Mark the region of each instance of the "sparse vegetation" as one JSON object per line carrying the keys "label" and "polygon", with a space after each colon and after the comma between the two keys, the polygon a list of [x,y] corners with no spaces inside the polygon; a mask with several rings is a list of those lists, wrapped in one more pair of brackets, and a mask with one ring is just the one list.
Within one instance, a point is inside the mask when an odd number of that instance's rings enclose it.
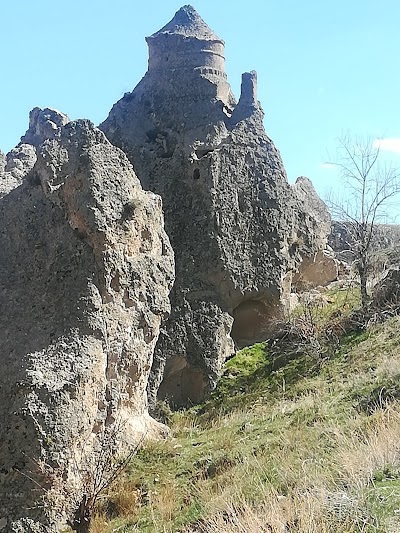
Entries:
{"label": "sparse vegetation", "polygon": [[[260,343],[241,351],[227,363],[225,373],[212,397],[203,405],[173,413],[170,420],[173,438],[164,442],[149,443],[138,454],[97,507],[97,515],[92,522],[91,532],[133,531],[152,532],[288,532],[394,532],[400,530],[400,353],[399,316],[365,330],[346,331],[333,342],[322,334],[333,320],[339,321],[338,308],[344,324],[351,313],[352,303],[360,302],[355,294],[335,289],[326,296],[325,306],[314,310],[322,352],[317,357],[314,349],[308,350],[305,344],[294,355],[288,352],[286,361],[274,368],[274,350],[278,349],[271,343]],[[293,348],[292,344],[283,343],[279,349]]]}
{"label": "sparse vegetation", "polygon": [[373,244],[378,224],[390,220],[393,216],[393,210],[396,205],[395,201],[400,193],[400,168],[391,163],[383,163],[381,159],[380,144],[370,138],[364,139],[360,137],[346,134],[339,139],[335,157],[329,164],[337,166],[343,188],[341,196],[331,195],[327,200],[332,214],[337,224],[342,224],[344,229],[348,236],[349,242],[354,259],[354,265],[359,276],[362,306],[366,308],[368,301],[367,283],[373,266]]}

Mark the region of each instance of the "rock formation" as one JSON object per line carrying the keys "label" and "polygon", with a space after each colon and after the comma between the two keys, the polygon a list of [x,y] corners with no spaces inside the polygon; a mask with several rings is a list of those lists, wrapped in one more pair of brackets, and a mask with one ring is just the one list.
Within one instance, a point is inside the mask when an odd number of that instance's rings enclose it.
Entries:
{"label": "rock formation", "polygon": [[47,111],[33,110],[29,129],[18,149],[25,154],[27,145],[38,160],[21,182],[17,180],[0,202],[0,352],[2,369],[0,380],[0,532],[55,533],[72,517],[83,500],[88,472],[92,476],[102,465],[93,464],[92,458],[107,435],[115,435],[111,444],[116,450],[133,445],[143,433],[163,431],[162,427],[148,416],[146,387],[161,321],[169,312],[169,291],[173,281],[173,255],[163,224],[161,198],[150,192],[144,192],[127,157],[88,121],[68,122],[63,114],[55,114],[61,121],[47,120]]}
{"label": "rock formation", "polygon": [[191,6],[184,6],[165,27],[146,39],[149,47],[148,71],[135,89],[114,105],[108,117],[100,127],[111,141],[128,155],[143,186],[161,195],[163,199],[166,227],[176,256],[176,281],[172,295],[172,314],[161,334],[156,349],[149,395],[153,404],[158,390],[159,397],[171,399],[175,404],[201,400],[207,390],[213,387],[220,373],[223,362],[234,352],[234,342],[239,346],[265,339],[282,310],[285,297],[290,291],[292,273],[304,258],[312,256],[321,248],[321,223],[313,211],[309,213],[288,183],[279,152],[264,130],[262,109],[257,99],[257,77],[254,71],[243,74],[240,100],[236,103],[225,74],[224,43],[206,24]]}
{"label": "rock formation", "polygon": [[35,108],[30,112],[29,123],[29,128],[26,133],[22,138],[18,146],[13,149],[6,156],[0,151],[0,198],[21,184],[24,178],[30,171],[33,167],[36,161],[36,149],[45,139],[52,139],[58,136],[62,126],[69,122],[68,116],[56,110],[48,108],[43,109]]}
{"label": "rock formation", "polygon": [[397,262],[397,266],[390,267],[381,272],[381,278],[373,288],[372,295],[372,308],[384,309],[388,308],[392,310],[393,314],[397,313],[400,302],[400,270]]}
{"label": "rock formation", "polygon": [[292,290],[298,292],[305,291],[320,286],[325,286],[337,279],[339,270],[339,262],[330,248],[326,246],[327,242],[327,237],[331,230],[331,217],[328,209],[326,205],[317,194],[311,181],[307,178],[302,176],[298,178],[293,186],[293,189],[305,211],[315,219],[319,221],[314,237],[317,243],[315,255],[304,256],[292,278]]}
{"label": "rock formation", "polygon": [[[331,230],[328,239],[329,244],[336,254],[338,258],[349,263],[354,262],[355,256],[353,250],[355,245],[354,232],[349,221],[333,221],[331,225]],[[389,250],[400,246],[400,226],[397,224],[375,224],[371,245],[371,253],[386,249]]]}

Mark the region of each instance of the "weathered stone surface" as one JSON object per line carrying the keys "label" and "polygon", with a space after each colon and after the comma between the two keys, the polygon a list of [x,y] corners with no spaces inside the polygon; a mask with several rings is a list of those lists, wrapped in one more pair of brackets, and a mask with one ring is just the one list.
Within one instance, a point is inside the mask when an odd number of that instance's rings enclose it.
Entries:
{"label": "weathered stone surface", "polygon": [[[355,245],[353,235],[354,233],[351,228],[349,222],[343,221],[332,221],[331,230],[328,239],[329,244],[336,254],[339,259],[351,264],[355,259],[355,254],[353,250]],[[386,249],[389,250],[400,245],[400,224],[376,224],[374,228],[371,244],[371,253]]]}
{"label": "weathered stone surface", "polygon": [[21,139],[21,143],[30,144],[34,146],[38,146],[48,139],[58,138],[60,136],[61,128],[70,121],[67,115],[57,110],[50,108],[46,108],[42,109],[36,106],[30,113],[29,118],[29,127],[26,133]]}
{"label": "weathered stone surface", "polygon": [[161,195],[164,203],[166,226],[176,257],[176,281],[172,297],[172,314],[161,334],[156,350],[149,395],[153,403],[157,392],[177,404],[200,400],[215,383],[225,359],[235,351],[232,337],[238,346],[263,339],[268,335],[275,319],[282,312],[284,292],[290,293],[291,272],[301,260],[317,251],[321,241],[320,219],[303,208],[296,192],[289,186],[279,152],[264,131],[262,110],[257,98],[257,80],[255,71],[243,74],[241,95],[237,104],[225,74],[224,43],[205,23],[191,6],[184,6],[165,27],[146,39],[149,47],[148,71],[137,87],[115,104],[106,120],[100,127],[114,144],[123,149],[133,163],[143,187]]}
{"label": "weathered stone surface", "polygon": [[0,198],[21,184],[33,167],[36,161],[36,148],[40,146],[45,140],[56,138],[60,136],[61,127],[69,122],[69,118],[65,114],[53,109],[48,108],[42,109],[36,107],[30,112],[29,121],[29,127],[18,146],[11,150],[6,156],[0,152]]}
{"label": "weathered stone surface", "polygon": [[292,290],[297,292],[306,291],[319,286],[325,286],[337,279],[338,276],[339,264],[331,250],[326,247],[327,243],[327,239],[331,229],[331,215],[326,205],[317,194],[312,183],[308,178],[301,176],[295,182],[293,189],[302,207],[317,223],[313,230],[314,234],[316,254],[310,255],[306,255],[297,267],[297,271],[293,274],[292,281]]}
{"label": "weathered stone surface", "polygon": [[318,195],[311,181],[306,177],[300,175],[293,186],[294,191],[305,211],[315,219],[318,223],[314,235],[314,239],[319,239],[319,247],[322,251],[326,245],[328,236],[331,230],[331,216],[328,208],[326,205]]}
{"label": "weathered stone surface", "polygon": [[326,286],[337,279],[339,274],[339,262],[329,250],[320,250],[313,256],[305,257],[300,264],[297,272],[293,275],[292,282],[293,289],[297,292],[306,291],[319,286]]}
{"label": "weathered stone surface", "polygon": [[6,162],[6,157],[4,153],[0,150],[0,177],[4,174],[5,170]]}
{"label": "weathered stone surface", "polygon": [[0,171],[0,198],[13,189],[22,184],[24,178],[33,167],[36,161],[36,150],[32,145],[26,144],[20,144],[9,152],[5,158],[5,165],[3,168],[3,172]]}
{"label": "weathered stone surface", "polygon": [[373,289],[372,300],[373,305],[379,308],[390,307],[398,307],[400,303],[400,270],[398,266],[396,267],[392,267],[383,272],[380,280]]}
{"label": "weathered stone surface", "polygon": [[0,353],[2,370],[0,378],[0,522],[3,532],[55,532],[72,516],[81,500],[86,469],[96,468],[90,462],[106,433],[118,427],[118,434],[112,444],[115,448],[132,445],[143,433],[164,430],[148,416],[145,390],[161,321],[169,312],[168,294],[173,280],[173,257],[169,241],[163,229],[161,199],[154,194],[143,191],[126,156],[108,142],[103,133],[86,121],[77,121],[60,128],[57,138],[47,141],[37,149],[38,160],[24,181],[0,200]]}

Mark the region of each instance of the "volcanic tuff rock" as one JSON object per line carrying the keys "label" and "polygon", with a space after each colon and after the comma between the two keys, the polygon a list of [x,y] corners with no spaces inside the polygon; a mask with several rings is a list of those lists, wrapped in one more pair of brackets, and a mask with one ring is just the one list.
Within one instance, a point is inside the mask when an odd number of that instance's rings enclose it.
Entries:
{"label": "volcanic tuff rock", "polygon": [[372,302],[373,306],[376,306],[381,309],[387,307],[392,307],[393,310],[398,309],[400,302],[400,269],[397,265],[389,268],[381,273],[381,280],[373,287]]}
{"label": "volcanic tuff rock", "polygon": [[148,71],[135,89],[114,105],[108,117],[100,127],[112,142],[124,150],[133,164],[143,187],[162,195],[166,226],[176,257],[176,281],[172,295],[172,315],[161,333],[156,349],[149,395],[153,404],[158,388],[160,397],[171,398],[176,404],[201,400],[206,390],[212,388],[220,373],[223,361],[234,352],[234,343],[241,345],[264,339],[271,330],[271,324],[282,311],[284,295],[290,291],[291,274],[304,257],[313,256],[321,246],[321,223],[314,212],[308,212],[288,183],[280,155],[263,127],[263,113],[256,94],[257,79],[254,71],[243,74],[240,99],[236,103],[225,74],[224,43],[206,24],[191,6],[184,6],[165,27],[146,39],[149,47]]}
{"label": "volcanic tuff rock", "polygon": [[50,108],[46,108],[42,109],[36,106],[29,114],[29,127],[26,133],[21,139],[21,143],[29,144],[34,146],[38,146],[46,140],[59,137],[62,126],[66,125],[70,121],[67,115],[57,110]]}
{"label": "volcanic tuff rock", "polygon": [[320,250],[324,248],[327,242],[327,238],[331,229],[331,216],[328,208],[318,195],[311,181],[306,177],[300,175],[292,187],[304,209],[308,213],[313,216],[314,219],[319,221],[319,223],[314,238],[319,240],[319,244]]}
{"label": "volcanic tuff rock", "polygon": [[36,161],[36,150],[32,145],[20,143],[17,147],[14,148],[5,156],[0,157],[0,198],[22,183],[24,178],[33,167]]}
{"label": "volcanic tuff rock", "polygon": [[312,182],[307,178],[302,176],[298,178],[293,186],[294,191],[302,205],[304,210],[312,216],[315,220],[319,221],[314,237],[318,243],[316,253],[303,258],[292,278],[292,288],[297,292],[311,289],[320,286],[325,286],[337,279],[339,270],[339,261],[336,259],[332,250],[325,249],[327,242],[327,238],[331,230],[331,216],[326,205],[320,198],[316,192]]}
{"label": "volcanic tuff rock", "polygon": [[[357,228],[353,228],[350,221],[332,221],[331,231],[328,237],[328,242],[339,258],[350,263],[355,259],[354,249],[356,245],[356,240],[354,237]],[[397,224],[375,224],[371,244],[371,252],[376,252],[385,249],[390,250],[400,247],[400,226]]]}
{"label": "volcanic tuff rock", "polygon": [[41,109],[37,107],[30,112],[29,121],[29,128],[26,133],[22,138],[18,146],[13,149],[6,156],[0,151],[0,198],[22,183],[25,177],[33,167],[36,161],[36,149],[45,139],[52,139],[58,136],[62,126],[69,122],[68,116],[56,110],[49,108]]}
{"label": "volcanic tuff rock", "polygon": [[[94,465],[92,460],[107,435],[114,435],[111,444],[115,450],[132,446],[143,433],[165,431],[162,426],[148,416],[145,390],[161,321],[169,312],[168,294],[173,281],[173,257],[168,238],[164,232],[161,199],[153,193],[143,191],[126,156],[88,121],[76,121],[50,129],[56,134],[36,149],[37,161],[20,186],[9,191],[0,201],[0,349],[2,370],[0,380],[0,532],[55,532],[74,514],[83,497],[84,481],[96,474],[103,464]],[[36,123],[35,136],[25,135],[24,140],[40,142],[49,132]]]}

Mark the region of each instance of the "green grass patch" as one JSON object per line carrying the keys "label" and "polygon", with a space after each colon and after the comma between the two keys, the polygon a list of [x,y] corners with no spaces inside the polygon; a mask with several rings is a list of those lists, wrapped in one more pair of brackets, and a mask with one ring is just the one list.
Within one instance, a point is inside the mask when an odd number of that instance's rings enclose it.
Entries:
{"label": "green grass patch", "polygon": [[[231,531],[223,526],[234,516],[244,531],[262,531],[248,524],[265,524],[274,533],[282,530],[283,524],[287,531],[350,532],[372,532],[397,531],[400,505],[400,412],[397,393],[400,374],[399,319],[395,318],[366,331],[352,332],[320,353],[289,350],[286,364],[274,369],[274,356],[266,342],[243,349],[227,362],[225,371],[216,390],[203,405],[170,414],[173,439],[149,444],[133,459],[125,475],[138,499],[137,509],[131,516],[109,517],[106,533],[124,527],[136,531],[184,532],[201,523],[206,531]],[[387,392],[384,402],[378,402],[382,389]],[[338,292],[341,304],[348,300]],[[274,526],[279,518],[282,527]]]}

